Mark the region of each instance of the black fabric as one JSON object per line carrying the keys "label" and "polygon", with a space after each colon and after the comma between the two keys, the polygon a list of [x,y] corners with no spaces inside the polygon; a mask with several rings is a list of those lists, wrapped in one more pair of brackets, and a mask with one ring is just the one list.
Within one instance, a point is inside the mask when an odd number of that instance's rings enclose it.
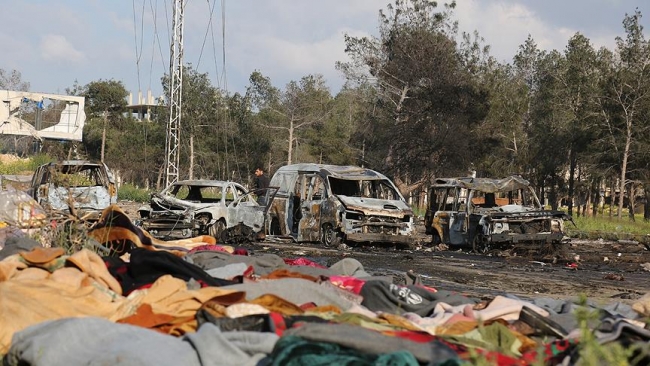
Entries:
{"label": "black fabric", "polygon": [[362,305],[375,312],[380,311],[401,314],[408,312],[412,312],[422,316],[429,316],[433,311],[437,303],[441,301],[451,305],[472,304],[476,302],[475,300],[447,291],[442,290],[433,292],[418,286],[399,286],[382,281],[374,280],[365,282],[359,294],[363,297]]}
{"label": "black fabric", "polygon": [[160,251],[152,251],[141,248],[136,248],[131,251],[130,262],[125,262],[119,258],[113,257],[104,257],[104,260],[110,273],[120,282],[124,294],[128,294],[134,290],[153,283],[160,277],[167,274],[186,281],[193,279],[205,286],[223,286],[236,284],[240,282],[215,278],[211,276],[199,267],[193,264],[189,263],[174,255],[168,252]]}
{"label": "black fabric", "polygon": [[211,323],[219,327],[221,331],[225,332],[230,331],[246,331],[269,332],[275,332],[275,327],[271,318],[266,314],[259,314],[244,316],[236,318],[218,317],[214,316],[209,310],[203,309],[199,309],[196,314],[196,317],[199,327],[205,323]]}
{"label": "black fabric", "polygon": [[277,332],[281,333],[284,329],[288,329],[310,323],[329,323],[329,320],[323,318],[318,316],[304,315],[283,316],[280,314],[274,314],[273,318],[270,314],[255,314],[236,318],[218,317],[212,314],[209,309],[201,308],[196,312],[196,317],[199,327],[205,323],[211,323],[216,325],[223,331],[247,331],[270,332]]}

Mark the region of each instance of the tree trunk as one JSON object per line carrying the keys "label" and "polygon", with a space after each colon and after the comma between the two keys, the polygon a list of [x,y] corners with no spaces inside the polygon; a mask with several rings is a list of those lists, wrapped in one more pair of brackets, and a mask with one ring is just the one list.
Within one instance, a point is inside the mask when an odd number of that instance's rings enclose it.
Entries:
{"label": "tree trunk", "polygon": [[[573,215],[573,207],[575,191],[575,182],[576,160],[577,160],[575,150],[572,146],[569,154],[570,158],[569,183],[568,192],[567,211],[569,215]],[[578,216],[580,216],[580,207],[578,207]]]}
{"label": "tree trunk", "polygon": [[610,192],[610,196],[609,215],[610,220],[613,216],[613,209],[615,202],[616,195],[615,190],[615,181],[612,177],[611,181]]}
{"label": "tree trunk", "polygon": [[106,130],[106,114],[104,114],[104,119],[103,123],[102,136],[101,150],[100,161],[103,162],[104,162],[105,154],[105,150]]}
{"label": "tree trunk", "polygon": [[618,206],[618,211],[617,215],[620,220],[622,217],[622,211],[624,203],[624,197],[626,181],[626,173],[628,158],[630,153],[630,149],[632,138],[631,124],[628,120],[627,125],[627,132],[624,152],[623,155],[623,161],[621,167],[620,185],[621,189]]}
{"label": "tree trunk", "polygon": [[593,180],[595,181],[592,181],[591,189],[592,193],[592,217],[596,217],[598,212],[600,193],[599,187],[598,180]]}
{"label": "tree trunk", "polygon": [[551,209],[553,210],[557,210],[558,209],[557,190],[557,185],[556,178],[554,175],[551,181],[551,189],[549,193],[549,200],[551,205]]}
{"label": "tree trunk", "polygon": [[189,165],[189,170],[188,174],[190,180],[194,179],[193,171],[194,169],[194,132],[190,133],[190,139],[189,143],[190,153],[189,160],[190,158]]}
{"label": "tree trunk", "polygon": [[644,185],[644,194],[645,198],[644,209],[644,221],[646,222],[650,222],[650,182],[646,182]]}
{"label": "tree trunk", "polygon": [[632,181],[629,185],[629,196],[628,200],[629,204],[628,206],[629,212],[628,214],[631,221],[635,222],[635,209],[636,211],[635,203],[635,199],[636,194],[635,190],[635,186],[633,182]]}
{"label": "tree trunk", "polygon": [[293,121],[290,122],[289,133],[289,139],[288,152],[287,165],[293,164],[292,163],[292,157],[294,133],[294,127]]}

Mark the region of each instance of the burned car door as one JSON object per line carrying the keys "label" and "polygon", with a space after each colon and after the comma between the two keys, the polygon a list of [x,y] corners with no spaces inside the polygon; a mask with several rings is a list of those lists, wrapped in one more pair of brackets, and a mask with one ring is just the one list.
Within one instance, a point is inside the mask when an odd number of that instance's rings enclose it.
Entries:
{"label": "burned car door", "polygon": [[427,230],[433,235],[433,244],[443,243],[455,245],[460,245],[464,244],[467,233],[467,228],[466,193],[457,186],[442,186],[433,188],[429,191],[429,206],[426,214]]}
{"label": "burned car door", "polygon": [[450,227],[449,232],[450,237],[449,240],[450,244],[455,245],[461,245],[465,243],[467,239],[468,224],[467,201],[467,191],[462,189],[458,189],[454,191],[453,202],[453,206],[450,215],[449,223]]}
{"label": "burned car door", "polygon": [[321,212],[322,205],[325,199],[325,187],[322,177],[316,174],[303,175],[305,184],[301,193],[300,208],[301,216],[298,227],[298,241],[316,241],[320,240]]}
{"label": "burned car door", "polygon": [[277,188],[270,187],[266,189],[267,204],[261,206],[254,198],[260,190],[255,190],[239,196],[238,198],[230,202],[226,209],[226,217],[227,227],[231,228],[241,224],[252,229],[254,233],[261,231],[264,227],[266,215],[277,190]]}

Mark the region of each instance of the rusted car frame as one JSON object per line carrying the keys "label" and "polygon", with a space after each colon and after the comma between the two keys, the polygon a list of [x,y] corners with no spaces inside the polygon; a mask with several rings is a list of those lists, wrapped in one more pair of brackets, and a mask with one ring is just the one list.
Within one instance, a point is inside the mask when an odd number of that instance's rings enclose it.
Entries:
{"label": "rusted car frame", "polygon": [[344,166],[313,164],[294,164],[279,168],[272,178],[270,185],[278,187],[278,192],[269,211],[270,221],[269,234],[288,236],[299,242],[320,242],[327,246],[337,246],[344,242],[394,243],[408,245],[413,244],[413,212],[394,184],[384,175],[369,169],[353,166]]}
{"label": "rusted car frame", "polygon": [[432,236],[432,244],[443,243],[454,246],[471,246],[474,251],[484,253],[494,249],[507,249],[516,244],[559,244],[566,240],[564,229],[565,221],[572,221],[571,217],[563,211],[545,210],[528,181],[519,176],[511,176],[503,179],[477,178],[471,177],[437,179],[428,191],[428,205],[425,217],[426,233]]}
{"label": "rusted car frame", "polygon": [[[159,193],[153,193],[149,205],[142,206],[139,210],[141,220],[137,223],[153,236],[159,238],[188,238],[200,235],[210,235],[215,237],[221,242],[252,240],[254,235],[264,230],[266,214],[269,205],[261,205],[255,200],[257,191],[248,192],[244,186],[236,182],[215,180],[183,180],[172,184]],[[272,201],[275,190],[271,188],[265,191],[267,202]]]}
{"label": "rusted car frame", "polygon": [[117,202],[117,190],[114,177],[106,165],[102,163],[83,160],[67,160],[40,165],[33,175],[27,193],[37,201],[46,210],[64,211],[73,214],[79,218],[92,222],[97,221],[105,208]]}

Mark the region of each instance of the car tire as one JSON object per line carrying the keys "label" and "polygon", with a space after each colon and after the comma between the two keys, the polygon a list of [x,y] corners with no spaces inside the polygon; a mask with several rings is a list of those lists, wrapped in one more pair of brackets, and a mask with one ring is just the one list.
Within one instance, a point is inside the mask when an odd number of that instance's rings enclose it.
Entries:
{"label": "car tire", "polygon": [[472,241],[472,251],[475,253],[482,254],[486,254],[490,249],[487,237],[480,233],[476,233]]}
{"label": "car tire", "polygon": [[342,235],[339,231],[335,230],[331,224],[326,224],[322,226],[321,235],[321,243],[326,247],[337,247],[343,243]]}
{"label": "car tire", "polygon": [[226,225],[225,221],[221,219],[222,220],[219,220],[214,224],[209,227],[208,231],[209,235],[215,237],[219,243],[220,242],[221,242],[223,233],[226,229]]}

